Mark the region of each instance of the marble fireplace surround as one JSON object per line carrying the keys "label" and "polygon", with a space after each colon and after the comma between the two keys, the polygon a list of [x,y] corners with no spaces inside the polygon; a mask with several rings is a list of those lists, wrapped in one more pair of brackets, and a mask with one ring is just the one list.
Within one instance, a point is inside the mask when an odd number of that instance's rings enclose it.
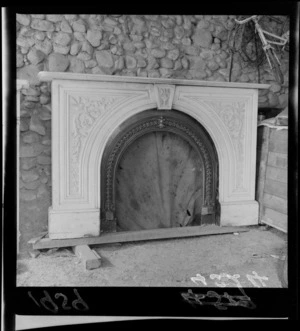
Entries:
{"label": "marble fireplace surround", "polygon": [[258,204],[255,198],[256,148],[258,99],[258,89],[266,89],[270,85],[171,79],[115,76],[67,73],[39,72],[39,81],[52,81],[52,205],[49,209],[48,228],[50,238],[55,239],[100,236],[101,226],[100,216],[101,188],[101,161],[105,147],[111,136],[125,120],[148,109],[173,109],[189,115],[199,122],[207,131],[214,142],[218,157],[219,167],[219,182],[220,226],[236,226],[253,225],[258,223]]}

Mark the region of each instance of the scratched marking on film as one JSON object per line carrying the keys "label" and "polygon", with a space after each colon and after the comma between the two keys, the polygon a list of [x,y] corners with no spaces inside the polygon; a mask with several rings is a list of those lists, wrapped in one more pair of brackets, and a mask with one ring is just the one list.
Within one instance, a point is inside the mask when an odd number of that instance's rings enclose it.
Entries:
{"label": "scratched marking on film", "polygon": [[[220,310],[227,310],[229,306],[235,307],[239,306],[244,308],[253,309],[257,307],[252,301],[250,297],[246,294],[239,280],[240,276],[239,274],[230,275],[226,273],[222,273],[220,274],[210,274],[209,278],[214,281],[214,285],[221,288],[232,287],[237,287],[242,295],[230,295],[226,292],[221,295],[214,291],[207,291],[207,294],[201,293],[195,293],[190,289],[185,293],[181,293],[182,297],[189,303],[193,306],[199,305],[202,306],[207,305],[211,305],[215,307]],[[267,287],[265,282],[269,278],[265,276],[260,276],[253,270],[251,275],[247,274],[246,277],[251,283],[255,287],[259,288],[262,287]],[[209,285],[208,284],[205,277],[200,274],[196,274],[196,277],[191,277],[191,279],[195,284],[200,285],[199,282],[200,282],[205,286]],[[210,299],[218,299],[212,301]]]}

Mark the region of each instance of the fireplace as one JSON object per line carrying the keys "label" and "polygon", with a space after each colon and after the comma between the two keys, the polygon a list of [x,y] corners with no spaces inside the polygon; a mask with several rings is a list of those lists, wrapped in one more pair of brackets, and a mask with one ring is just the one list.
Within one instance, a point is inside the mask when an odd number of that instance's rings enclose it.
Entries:
{"label": "fireplace", "polygon": [[[255,186],[257,111],[258,89],[269,85],[143,78],[64,73],[40,72],[39,76],[41,81],[52,81],[52,205],[49,211],[49,237],[53,239],[98,236],[105,232],[208,224],[213,223],[222,226],[255,225],[258,221],[258,203],[254,200]],[[182,171],[187,180],[178,186],[179,164],[187,162]],[[149,172],[143,173],[147,169],[156,173],[152,184]],[[158,173],[164,169],[165,173],[158,182]],[[155,150],[158,154],[154,162]]]}
{"label": "fireplace", "polygon": [[101,164],[101,182],[103,183],[101,193],[101,229],[111,231],[121,230],[126,231],[171,227],[178,227],[216,223],[218,206],[217,195],[218,162],[215,148],[207,132],[199,123],[189,116],[173,109],[160,111],[156,109],[141,112],[122,123],[111,140],[106,145]]}

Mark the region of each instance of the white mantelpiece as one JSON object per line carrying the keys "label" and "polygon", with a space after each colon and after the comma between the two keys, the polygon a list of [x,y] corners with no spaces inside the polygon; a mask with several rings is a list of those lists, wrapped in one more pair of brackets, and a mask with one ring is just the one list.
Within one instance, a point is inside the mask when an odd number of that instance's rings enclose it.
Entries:
{"label": "white mantelpiece", "polygon": [[207,131],[215,144],[219,161],[219,181],[220,225],[250,225],[258,223],[258,204],[255,199],[256,137],[257,132],[258,88],[268,88],[268,85],[169,79],[160,79],[64,73],[40,72],[39,77],[41,81],[52,81],[52,206],[49,211],[49,238],[70,238],[100,235],[100,216],[101,186],[100,169],[102,156],[106,145],[111,136],[125,120],[147,109],[173,109],[186,113],[198,121]]}

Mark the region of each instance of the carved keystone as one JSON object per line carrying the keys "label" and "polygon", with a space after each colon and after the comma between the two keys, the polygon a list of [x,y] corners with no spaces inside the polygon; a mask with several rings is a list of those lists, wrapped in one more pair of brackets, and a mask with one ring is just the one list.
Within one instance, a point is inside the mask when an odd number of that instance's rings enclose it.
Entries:
{"label": "carved keystone", "polygon": [[160,85],[154,85],[154,89],[156,98],[157,106],[158,109],[162,109],[166,110],[168,109],[172,109],[172,107],[175,91],[175,86],[173,85],[164,85],[158,84]]}

